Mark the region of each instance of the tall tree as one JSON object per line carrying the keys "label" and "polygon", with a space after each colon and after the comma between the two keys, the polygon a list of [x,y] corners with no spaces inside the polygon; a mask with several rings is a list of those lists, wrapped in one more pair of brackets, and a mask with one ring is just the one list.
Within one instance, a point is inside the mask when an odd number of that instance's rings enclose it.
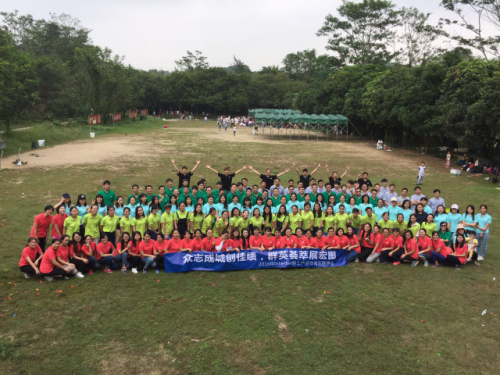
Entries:
{"label": "tall tree", "polygon": [[423,13],[414,7],[404,7],[400,9],[401,31],[398,35],[397,40],[402,46],[398,58],[399,61],[406,64],[411,67],[424,63],[441,51],[441,50],[435,47],[434,43],[440,36],[445,35],[441,27],[428,24],[430,13]]}
{"label": "tall tree", "polygon": [[176,60],[175,63],[178,69],[182,71],[182,70],[191,71],[203,69],[208,69],[209,65],[206,57],[201,54],[203,53],[197,50],[195,52],[187,51],[187,55],[182,57],[180,60]]}
{"label": "tall tree", "polygon": [[326,48],[334,52],[343,64],[370,64],[385,63],[391,60],[397,54],[389,51],[389,46],[393,43],[395,36],[394,27],[399,24],[398,13],[393,3],[389,0],[364,0],[358,3],[352,1],[342,0],[342,4],[337,10],[340,17],[336,17],[330,14],[326,17],[323,27],[317,32],[317,36],[328,36],[328,43]]}
{"label": "tall tree", "polygon": [[[491,56],[500,57],[500,0],[441,0],[441,6],[455,14],[458,20],[446,18],[440,20],[447,25],[458,25],[462,27],[466,33],[466,35],[458,33],[450,37],[456,41],[461,45],[467,46],[478,50],[487,61]],[[489,27],[493,30],[493,35],[487,31]]]}

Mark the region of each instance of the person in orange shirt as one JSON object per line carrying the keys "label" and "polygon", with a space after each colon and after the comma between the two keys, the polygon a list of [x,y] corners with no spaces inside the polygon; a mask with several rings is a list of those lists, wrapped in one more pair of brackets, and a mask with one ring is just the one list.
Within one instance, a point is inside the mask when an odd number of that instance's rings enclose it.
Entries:
{"label": "person in orange shirt", "polygon": [[71,243],[69,247],[69,262],[75,265],[77,270],[82,273],[89,273],[91,265],[88,259],[85,258],[85,255],[82,249],[83,244],[81,242],[82,238],[79,232],[72,233],[73,234]]}
{"label": "person in orange shirt", "polygon": [[37,239],[33,237],[28,238],[27,246],[23,249],[19,265],[20,269],[26,279],[31,278],[31,275],[41,275],[40,271],[38,267],[43,255],[41,248],[39,247]]}
{"label": "person in orange shirt", "polygon": [[296,248],[297,246],[297,242],[296,237],[292,235],[292,230],[291,228],[287,228],[285,233],[286,233],[285,237],[283,238],[283,242],[284,248]]}
{"label": "person in orange shirt", "polygon": [[34,222],[31,231],[30,236],[36,238],[38,241],[38,243],[43,252],[45,251],[46,239],[52,220],[52,214],[54,211],[54,207],[51,205],[46,205],[43,213],[35,216]]}
{"label": "person in orange shirt", "polygon": [[384,228],[383,231],[383,236],[380,245],[379,249],[380,251],[380,260],[382,264],[387,264],[389,263],[387,259],[388,259],[389,254],[395,249],[394,242],[394,237],[390,235],[390,232],[388,228]]}
{"label": "person in orange shirt", "polygon": [[272,235],[272,231],[271,227],[266,227],[264,236],[261,237],[261,245],[264,251],[265,250],[270,251],[274,249],[275,247],[275,239]]}
{"label": "person in orange shirt", "polygon": [[45,252],[42,258],[39,270],[48,282],[52,282],[55,277],[61,277],[66,280],[69,279],[68,273],[64,267],[57,260],[57,256],[56,254],[57,250],[61,244],[61,239],[54,239],[51,244]]}
{"label": "person in orange shirt", "polygon": [[[168,253],[172,253],[179,252],[181,249],[182,244],[182,240],[180,237],[180,232],[176,229],[174,229],[172,233],[172,237],[169,241],[167,247]],[[208,235],[208,231],[207,229],[207,233]]]}
{"label": "person in orange shirt", "polygon": [[432,234],[432,249],[430,253],[431,255],[431,260],[434,264],[433,267],[435,268],[439,267],[440,263],[445,263],[447,255],[452,254],[452,249],[446,246],[443,240],[439,236],[439,232],[435,231]]}
{"label": "person in orange shirt", "polygon": [[156,256],[154,254],[154,247],[155,241],[151,239],[151,236],[149,232],[144,233],[143,241],[140,243],[139,248],[143,264],[144,262],[143,273],[147,273],[148,267],[156,267],[156,263],[155,260]]}
{"label": "person in orange shirt", "polygon": [[260,228],[257,226],[255,226],[253,231],[254,233],[250,238],[250,249],[253,250],[258,250],[263,251],[261,235],[260,234]]}
{"label": "person in orange shirt", "polygon": [[348,237],[344,235],[344,229],[340,227],[340,228],[337,229],[336,236],[338,240],[339,248],[344,250],[351,245]]}
{"label": "person in orange shirt", "polygon": [[380,256],[381,243],[383,238],[382,234],[380,232],[380,228],[376,223],[373,227],[373,237],[374,235],[373,244],[374,246],[372,252],[368,257],[366,260],[367,263],[371,263],[377,261],[377,260]]}
{"label": "person in orange shirt", "polygon": [[89,275],[92,275],[94,270],[97,268],[96,261],[96,257],[97,251],[96,253],[97,246],[93,240],[92,236],[91,235],[87,235],[84,239],[84,243],[82,244],[81,249],[82,252],[81,257],[87,259],[89,262],[90,268],[88,272]]}
{"label": "person in orange shirt", "polygon": [[296,231],[297,244],[298,248],[303,249],[309,249],[311,248],[309,239],[305,236],[304,237],[303,231],[301,228],[297,228]]}
{"label": "person in orange shirt", "polygon": [[410,230],[406,230],[404,235],[405,237],[404,247],[403,245],[404,250],[403,254],[400,255],[399,260],[395,261],[392,265],[398,265],[402,262],[411,261],[411,266],[413,267],[417,266],[419,262],[418,259],[418,246],[417,241],[413,238],[413,234]]}
{"label": "person in orange shirt", "polygon": [[162,232],[157,235],[157,240],[155,241],[153,251],[153,255],[155,256],[156,268],[156,272],[157,274],[161,271],[160,270],[164,269],[164,255],[167,250],[168,246],[168,241],[165,240],[165,236]]}
{"label": "person in orange shirt", "polygon": [[138,231],[134,231],[130,247],[127,261],[128,261],[132,270],[132,273],[137,274],[138,272],[138,267],[142,264],[140,256],[140,245],[142,242],[142,234]]}
{"label": "person in orange shirt", "polygon": [[347,261],[357,260],[359,258],[357,258],[361,251],[361,247],[359,242],[359,238],[357,236],[353,227],[352,226],[348,226],[347,228],[347,232],[346,236],[349,240],[349,246],[344,249],[348,251],[347,256]]}
{"label": "person in orange shirt", "polygon": [[283,236],[281,236],[281,231],[277,231],[279,230],[275,231],[275,249],[281,249],[285,248],[285,237]]}
{"label": "person in orange shirt", "polygon": [[192,241],[191,242],[191,251],[201,251],[202,247],[202,234],[200,229],[196,229],[194,232],[194,237]]}
{"label": "person in orange shirt", "polygon": [[114,245],[108,240],[108,236],[106,234],[102,234],[100,243],[97,246],[97,255],[96,260],[97,258],[98,263],[104,267],[104,273],[112,273],[111,267],[113,266],[114,262],[113,254],[112,254],[115,249]]}
{"label": "person in orange shirt", "polygon": [[455,242],[453,245],[454,250],[453,254],[447,255],[446,260],[446,265],[454,266],[456,270],[460,270],[465,263],[467,258],[468,252],[468,246],[465,241],[465,236],[462,234],[457,234],[455,238]]}
{"label": "person in orange shirt", "polygon": [[[318,228],[316,232],[316,237],[313,238],[310,244],[313,248],[317,248],[322,250],[320,251],[325,251],[329,245],[328,238],[324,236],[323,237],[323,232],[322,228]],[[333,232],[333,227],[332,230]]]}
{"label": "person in orange shirt", "polygon": [[221,236],[215,240],[215,251],[217,252],[221,252],[219,251],[226,252],[231,250],[228,250],[228,245],[230,240],[229,238],[229,234],[227,230],[224,230],[221,234]]}
{"label": "person in orange shirt", "polygon": [[56,252],[57,260],[67,271],[69,275],[73,275],[78,278],[84,278],[83,274],[77,270],[76,265],[70,262],[70,250],[69,242],[70,244],[70,239],[68,235],[63,235],[61,238],[61,244],[58,248]]}
{"label": "person in orange shirt", "polygon": [[56,238],[60,238],[63,234],[64,223],[65,219],[69,216],[66,213],[66,209],[65,205],[60,205],[57,209],[57,213],[53,216],[52,221],[52,228],[51,235],[53,239]]}
{"label": "person in orange shirt", "polygon": [[[326,239],[328,246],[328,250],[340,249],[340,245],[339,238],[335,233],[335,232],[334,228],[329,228],[327,234],[328,232],[328,235]],[[341,230],[343,235],[343,227],[342,229],[341,227],[337,229],[338,233],[340,229]]]}
{"label": "person in orange shirt", "polygon": [[427,261],[431,260],[432,241],[430,237],[427,234],[425,229],[420,229],[419,234],[418,242],[419,250],[419,257],[420,259],[424,259],[424,266],[428,268],[429,262]]}
{"label": "person in orange shirt", "polygon": [[215,251],[215,239],[213,236],[213,230],[210,228],[208,228],[206,232],[206,236],[202,241],[202,251],[206,251],[213,252]]}
{"label": "person in orange shirt", "polygon": [[129,232],[123,232],[120,239],[117,243],[116,247],[113,253],[114,262],[117,264],[121,263],[121,269],[124,274],[128,274],[128,269],[130,265],[128,261],[128,252],[132,245],[132,243]]}
{"label": "person in orange shirt", "polygon": [[191,243],[192,243],[191,234],[189,231],[186,231],[184,235],[184,239],[181,240],[181,247],[180,252],[187,252],[191,253],[192,252]]}

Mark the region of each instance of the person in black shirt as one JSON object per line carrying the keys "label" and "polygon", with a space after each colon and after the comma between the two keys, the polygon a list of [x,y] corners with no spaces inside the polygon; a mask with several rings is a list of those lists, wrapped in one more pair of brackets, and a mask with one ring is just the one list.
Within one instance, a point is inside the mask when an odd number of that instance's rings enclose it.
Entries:
{"label": "person in black shirt", "polygon": [[220,180],[222,183],[222,189],[229,193],[232,182],[233,177],[237,174],[246,169],[247,167],[246,165],[244,166],[239,170],[233,173],[228,173],[230,172],[230,168],[228,167],[224,168],[224,173],[220,173],[209,165],[206,166],[206,167],[217,174],[220,178]]}
{"label": "person in black shirt", "polygon": [[359,185],[360,187],[364,184],[366,184],[368,188],[370,188],[374,185],[372,183],[368,178],[368,172],[363,172],[362,176],[360,179],[358,174],[358,177],[357,175]]}
{"label": "person in black shirt", "polygon": [[329,177],[329,181],[332,187],[336,184],[341,185],[341,181],[350,169],[350,165],[349,167],[348,165],[344,173],[339,177],[337,172],[333,172],[331,176],[330,177],[330,173],[328,165],[326,164],[325,166]]}
{"label": "person in black shirt", "polygon": [[179,178],[179,182],[178,187],[181,188],[183,187],[183,181],[186,180],[189,187],[190,183],[190,179],[201,162],[201,160],[198,160],[190,172],[188,172],[188,170],[186,166],[182,166],[181,171],[179,171],[179,170],[175,163],[174,159],[171,159],[171,162]]}
{"label": "person in black shirt", "polygon": [[248,166],[249,169],[253,172],[257,174],[258,174],[261,179],[261,181],[266,183],[266,189],[268,190],[273,186],[274,182],[275,179],[283,175],[284,174],[289,172],[288,168],[286,169],[282,172],[276,175],[271,175],[271,169],[267,169],[265,175],[255,170],[252,166]]}
{"label": "person in black shirt", "polygon": [[308,171],[307,167],[303,169],[303,173],[301,175],[296,165],[296,164],[294,161],[293,165],[299,177],[299,181],[303,183],[304,188],[307,189],[307,187],[309,187],[310,180],[313,174],[320,168],[321,164],[318,164],[316,168],[309,174]]}

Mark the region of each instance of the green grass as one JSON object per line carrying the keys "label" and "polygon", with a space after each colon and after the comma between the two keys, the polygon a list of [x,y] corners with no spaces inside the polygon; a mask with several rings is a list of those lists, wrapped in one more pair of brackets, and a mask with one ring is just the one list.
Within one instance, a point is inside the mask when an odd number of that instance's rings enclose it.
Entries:
{"label": "green grass", "polygon": [[[0,175],[0,292],[0,367],[2,373],[57,373],[92,374],[98,373],[259,374],[498,374],[500,292],[498,285],[500,257],[498,253],[500,223],[498,192],[490,182],[462,177],[451,178],[439,160],[424,155],[429,170],[423,188],[427,196],[434,187],[440,187],[448,205],[487,204],[493,219],[487,261],[480,266],[468,266],[457,272],[450,268],[417,268],[359,264],[329,269],[260,270],[218,273],[124,275],[118,272],[109,275],[99,272],[82,280],[39,284],[39,279],[23,280],[16,265],[34,217],[46,203],[55,203],[62,192],[96,194],[104,178],[110,178],[117,193],[128,194],[132,183],[159,185],[174,174],[169,162],[170,156],[191,168],[197,158],[202,158],[202,166],[195,173],[195,180],[204,177],[213,185],[217,177],[203,166],[209,163],[220,169],[227,164],[235,168],[248,163],[260,171],[270,166],[274,171],[283,170],[295,159],[301,167],[312,167],[314,162],[327,162],[339,170],[350,163],[352,176],[367,169],[373,182],[384,177],[395,183],[398,191],[404,186],[412,187],[422,155],[395,151],[393,163],[380,164],[377,158],[367,158],[362,142],[356,154],[338,152],[344,143],[306,141],[277,143],[261,142],[230,142],[198,133],[199,124],[185,122],[169,125],[169,130],[159,132],[152,122],[145,131],[159,141],[176,141],[152,157],[145,147],[144,158],[131,157],[130,161],[66,168],[1,170]],[[252,184],[258,182],[257,175],[244,172],[237,177],[248,177]],[[290,172],[281,178],[283,182],[298,176]]]}
{"label": "green grass", "polygon": [[39,124],[17,124],[13,131],[1,134],[1,138],[6,142],[6,147],[4,150],[4,156],[10,155],[18,153],[20,147],[22,152],[31,150],[32,143],[42,139],[46,141],[47,147],[80,139],[85,139],[90,137],[90,132],[96,133],[96,137],[109,134],[132,133],[137,133],[146,131],[157,127],[161,120],[151,117],[144,120],[137,118],[135,122],[131,120],[127,119],[119,123],[94,126],[90,126],[81,122],[70,122],[56,126],[52,123],[46,122]]}

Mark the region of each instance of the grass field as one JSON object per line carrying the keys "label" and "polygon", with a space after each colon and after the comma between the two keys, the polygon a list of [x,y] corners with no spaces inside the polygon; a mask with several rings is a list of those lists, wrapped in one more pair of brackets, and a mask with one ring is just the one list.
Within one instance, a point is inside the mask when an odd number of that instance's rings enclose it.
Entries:
{"label": "grass field", "polygon": [[[148,122],[147,128],[127,127],[128,137],[142,145],[142,152],[101,163],[78,165],[76,160],[68,160],[68,167],[24,168],[0,171],[0,292],[0,374],[115,374],[497,374],[500,362],[499,223],[499,192],[489,181],[450,176],[442,160],[406,151],[376,152],[373,144],[253,139],[248,129],[240,130],[235,138],[229,133],[218,133],[215,126],[191,122],[172,123],[166,131],[158,123]],[[439,187],[448,205],[487,204],[493,221],[487,257],[481,266],[466,266],[460,271],[442,267],[437,269],[358,264],[328,269],[257,270],[221,273],[197,272],[185,274],[95,274],[84,279],[40,283],[40,279],[24,280],[17,265],[34,217],[48,203],[56,203],[62,193],[96,195],[104,179],[109,178],[116,193],[129,194],[131,183],[159,185],[174,173],[168,159],[172,157],[191,168],[199,157],[203,162],[195,174],[195,179],[204,177],[214,186],[217,177],[203,166],[208,163],[218,170],[229,164],[234,169],[249,163],[259,170],[281,171],[296,161],[299,167],[312,169],[317,162],[330,164],[330,169],[342,172],[347,164],[351,164],[350,178],[367,169],[373,182],[385,177],[396,184],[398,193],[403,186],[413,188],[419,163],[424,159],[429,167],[423,186],[424,195]],[[247,176],[252,184],[259,181],[257,175],[244,172],[238,178]],[[281,180],[297,179],[297,174],[289,172]],[[326,171],[322,168],[316,176],[326,178]],[[124,135],[112,135],[110,140]]]}

